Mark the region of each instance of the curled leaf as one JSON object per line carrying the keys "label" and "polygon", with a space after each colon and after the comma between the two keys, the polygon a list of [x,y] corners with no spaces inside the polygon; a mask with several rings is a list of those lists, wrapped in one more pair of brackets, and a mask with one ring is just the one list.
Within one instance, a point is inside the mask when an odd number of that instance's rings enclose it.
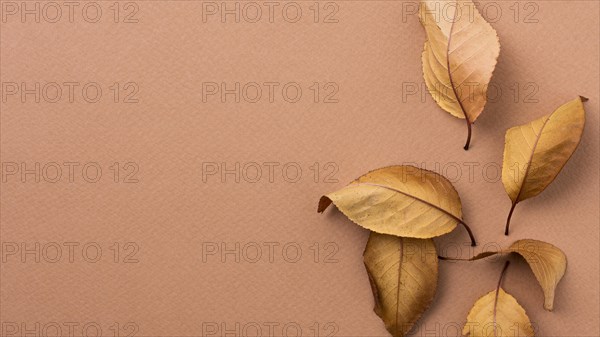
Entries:
{"label": "curled leaf", "polygon": [[420,17],[421,22],[425,29],[427,37],[422,55],[423,71],[424,77],[428,90],[440,107],[454,116],[466,119],[468,134],[465,150],[469,147],[471,135],[471,125],[482,112],[487,101],[487,90],[500,50],[500,46],[496,32],[491,26],[481,15],[471,0],[421,0]]}
{"label": "curled leaf", "polygon": [[463,329],[463,335],[471,337],[486,337],[490,336],[499,337],[528,336],[534,336],[534,331],[531,323],[524,309],[513,296],[505,292],[501,287],[497,290],[491,291],[476,301],[474,305],[468,314],[466,323]]}
{"label": "curled leaf", "polygon": [[516,253],[520,255],[526,260],[539,283],[543,291],[545,299],[544,302],[544,308],[552,312],[556,286],[564,275],[566,270],[567,262],[566,255],[558,248],[551,244],[541,241],[529,239],[523,239],[513,243],[506,251]]}
{"label": "curled leaf", "polygon": [[521,201],[538,195],[553,181],[576,149],[581,139],[585,122],[585,114],[583,103],[587,99],[579,97],[561,106],[554,112],[524,125],[513,127],[506,132],[502,174],[502,181],[506,191],[513,203],[507,220],[505,234],[508,235],[510,222],[515,206]]}
{"label": "curled leaf", "polygon": [[437,288],[438,262],[435,246],[432,239],[426,239],[404,238],[371,232],[364,254],[364,261],[373,292],[375,303],[374,311],[384,322],[387,330],[395,337],[405,336],[429,306],[433,299]]}
{"label": "curled leaf", "polygon": [[563,251],[551,244],[542,241],[530,239],[517,240],[509,248],[496,252],[484,252],[470,259],[471,260],[477,260],[497,254],[517,253],[523,257],[529,265],[544,293],[544,309],[552,312],[555,294],[555,290],[559,282],[565,274],[567,263],[566,256]]}
{"label": "curled leaf", "polygon": [[345,187],[321,197],[318,208],[318,212],[322,212],[332,203],[351,220],[361,226],[375,232],[405,237],[422,238],[431,238],[445,234],[453,230],[458,223],[462,223],[461,202],[458,194],[450,182],[439,174],[412,166],[391,166],[372,171],[360,177]]}

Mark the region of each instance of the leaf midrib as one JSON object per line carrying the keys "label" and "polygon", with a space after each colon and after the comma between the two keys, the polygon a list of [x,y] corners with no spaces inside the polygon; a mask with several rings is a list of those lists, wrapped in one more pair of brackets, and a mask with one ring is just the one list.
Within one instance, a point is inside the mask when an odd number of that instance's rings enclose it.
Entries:
{"label": "leaf midrib", "polygon": [[459,223],[464,223],[463,220],[457,217],[448,211],[442,208],[427,201],[405,192],[395,188],[389,186],[378,184],[372,183],[368,183],[364,182],[366,183],[357,183],[354,185],[363,185],[379,187],[387,189],[396,192],[414,199],[423,203],[444,213],[448,216],[452,218]]}
{"label": "leaf midrib", "polygon": [[404,240],[401,236],[399,239],[399,254],[398,273],[397,286],[396,303],[395,307],[396,307],[395,327],[396,331],[396,335],[399,336],[401,332],[399,323],[400,319],[400,312],[399,308],[400,298],[401,278],[402,274],[403,254],[404,256],[403,247],[404,246],[403,241]]}
{"label": "leaf midrib", "polygon": [[[451,87],[459,105],[468,125],[472,124],[471,123],[465,109],[459,96],[458,97],[457,89],[454,83],[452,73],[450,67],[450,48],[454,29],[456,20],[456,14],[458,11],[458,6],[455,9],[455,11],[450,28],[446,52],[447,70],[448,75]],[[457,6],[459,1],[456,0]]]}
{"label": "leaf midrib", "polygon": [[517,195],[513,204],[514,205],[515,205],[520,202],[519,199],[523,190],[523,186],[525,185],[531,166],[532,161],[540,139],[544,129],[551,118],[556,111],[551,114],[548,117],[544,122],[541,128],[539,133],[536,137],[529,159],[527,162],[527,166],[524,173],[523,180],[519,187],[519,191]]}

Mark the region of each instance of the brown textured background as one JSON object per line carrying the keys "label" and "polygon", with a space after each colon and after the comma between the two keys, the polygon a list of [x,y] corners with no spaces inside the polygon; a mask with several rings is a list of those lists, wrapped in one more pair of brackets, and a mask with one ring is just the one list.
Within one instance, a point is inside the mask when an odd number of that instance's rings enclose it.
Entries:
{"label": "brown textured background", "polygon": [[[316,214],[319,195],[338,188],[364,172],[381,166],[414,162],[435,170],[438,162],[449,176],[461,173],[454,183],[462,198],[465,217],[481,244],[470,252],[462,228],[436,241],[441,252],[468,257],[493,243],[504,246],[521,237],[550,241],[565,251],[569,261],[567,272],[557,290],[554,313],[542,310],[542,293],[527,265],[516,259],[509,269],[504,287],[524,305],[540,336],[599,336],[599,38],[600,7],[598,1],[551,1],[517,2],[520,12],[515,23],[514,1],[482,2],[478,7],[502,8],[502,16],[492,23],[501,40],[501,55],[492,82],[504,92],[496,102],[490,102],[476,124],[471,151],[462,151],[466,130],[463,122],[440,110],[425,92],[402,99],[403,83],[423,84],[420,57],[425,35],[416,15],[409,15],[403,23],[403,1],[338,1],[337,23],[314,23],[309,2],[297,2],[303,10],[301,21],[287,24],[279,14],[271,24],[264,13],[260,23],[222,23],[213,16],[203,23],[201,1],[139,1],[138,23],[112,23],[111,2],[99,2],[104,14],[98,23],[86,23],[76,11],[75,22],[37,23],[10,16],[0,24],[1,82],[99,82],[104,90],[101,101],[92,105],[76,98],[76,103],[21,102],[11,95],[1,106],[1,159],[2,163],[98,162],[103,169],[102,179],[94,185],[76,177],[75,182],[22,182],[14,175],[1,184],[1,242],[45,245],[50,242],[96,242],[104,249],[100,263],[87,263],[78,256],[74,262],[38,263],[9,255],[1,265],[0,319],[4,330],[12,324],[80,323],[97,322],[106,336],[113,336],[110,326],[132,322],[139,326],[136,336],[201,336],[203,322],[257,324],[278,323],[277,335],[285,323],[298,322],[304,336],[314,335],[314,322],[319,322],[321,337],[337,326],[336,336],[387,336],[384,326],[372,311],[373,300],[361,257],[368,234],[335,211]],[[586,96],[587,123],[580,146],[557,180],[541,195],[517,206],[509,239],[501,234],[510,204],[500,181],[492,182],[501,161],[505,129],[549,113],[577,95]],[[502,264],[500,260],[440,264],[440,284],[435,301],[414,332],[414,336],[455,336],[474,300],[495,287]],[[294,105],[277,96],[275,102],[241,103],[202,102],[202,82],[300,82],[304,97]],[[218,256],[202,262],[202,242],[257,242],[298,243],[304,251],[299,263],[288,263],[278,254],[272,264],[264,257],[256,263],[219,262]],[[258,183],[221,181],[215,175],[202,182],[202,163],[296,162],[303,168],[301,181],[288,183],[279,176],[270,184],[264,176]],[[313,103],[309,88],[312,82],[334,82],[339,85],[338,104]],[[137,82],[139,104],[111,103],[109,84]],[[113,183],[109,165],[131,161],[139,165],[138,184]],[[136,242],[138,264],[114,263],[109,246],[114,243]],[[336,183],[314,182],[310,165],[337,164]],[[332,247],[338,247],[335,264],[321,261]],[[310,245],[320,243],[320,261],[315,264]],[[536,22],[524,22],[533,8],[537,5]],[[471,181],[467,165],[478,163]],[[490,168],[485,180],[481,168]]]}

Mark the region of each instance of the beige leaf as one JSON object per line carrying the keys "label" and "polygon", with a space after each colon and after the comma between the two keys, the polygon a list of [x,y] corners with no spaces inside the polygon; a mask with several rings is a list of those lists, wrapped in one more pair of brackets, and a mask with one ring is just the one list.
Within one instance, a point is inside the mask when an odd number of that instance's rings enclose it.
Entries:
{"label": "beige leaf", "polygon": [[500,46],[496,32],[491,26],[481,15],[471,0],[421,0],[420,11],[420,20],[425,29],[427,37],[422,55],[423,71],[425,81],[429,91],[440,107],[454,116],[466,119],[469,135],[464,149],[468,149],[471,136],[471,125],[482,112],[487,101],[487,90],[500,50]]}
{"label": "beige leaf", "polygon": [[515,241],[506,251],[517,253],[523,257],[527,262],[532,270],[542,289],[545,297],[544,306],[546,310],[552,311],[556,286],[565,274],[567,263],[566,255],[558,248],[548,243],[541,241],[529,239]]}
{"label": "beige leaf", "polygon": [[490,336],[499,337],[528,336],[534,336],[534,331],[528,316],[523,308],[514,297],[507,293],[500,287],[497,291],[495,290],[488,293],[476,301],[474,305],[468,314],[466,323],[463,329],[463,335],[471,337],[486,337]]}
{"label": "beige leaf", "polygon": [[426,239],[404,238],[371,232],[364,254],[364,260],[373,292],[375,303],[374,311],[384,322],[387,330],[395,337],[405,336],[411,329],[415,323],[427,309],[432,301],[436,291],[438,274],[438,260],[435,246],[432,239]]}
{"label": "beige leaf", "polygon": [[477,260],[497,254],[517,253],[523,257],[529,265],[544,293],[544,308],[549,311],[553,311],[553,305],[555,294],[555,289],[565,273],[567,265],[567,258],[563,251],[551,244],[542,241],[530,239],[523,239],[514,242],[509,248],[496,252],[484,252],[470,259],[471,260]]}
{"label": "beige leaf", "polygon": [[551,114],[538,119],[524,125],[514,127],[506,131],[502,176],[502,181],[506,191],[513,203],[507,220],[505,234],[508,235],[510,220],[515,207],[519,202],[538,195],[553,181],[571,156],[580,142],[585,122],[585,114],[583,103],[587,99],[580,97],[563,105]]}
{"label": "beige leaf", "polygon": [[462,223],[461,202],[458,194],[450,182],[442,176],[436,173],[411,166],[391,166],[372,171],[360,177],[344,188],[321,197],[319,203],[318,212],[322,212],[333,202],[350,220],[363,227],[378,233],[395,235],[404,237],[429,238],[445,234],[453,230],[458,223]]}

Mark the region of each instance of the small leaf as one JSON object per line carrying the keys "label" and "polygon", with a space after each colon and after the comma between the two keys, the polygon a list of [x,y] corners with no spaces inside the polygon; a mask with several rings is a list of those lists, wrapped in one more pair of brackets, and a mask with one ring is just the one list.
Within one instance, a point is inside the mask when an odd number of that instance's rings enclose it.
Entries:
{"label": "small leaf", "polygon": [[507,293],[500,287],[497,291],[495,290],[488,293],[476,301],[474,305],[468,314],[466,323],[463,329],[463,335],[471,337],[486,337],[490,336],[501,337],[526,336],[534,336],[534,331],[531,323],[523,307],[517,301],[514,297]]}
{"label": "small leaf", "polygon": [[462,223],[461,202],[458,194],[450,182],[442,176],[436,173],[411,166],[391,166],[372,171],[360,177],[342,189],[325,195],[319,201],[318,212],[322,212],[333,202],[350,220],[363,227],[375,232],[405,237],[422,238],[431,238],[445,234],[453,230],[458,223]]}
{"label": "small leaf", "polygon": [[556,286],[565,274],[567,263],[566,255],[558,248],[546,242],[528,239],[515,241],[506,251],[517,253],[523,257],[529,265],[540,285],[543,291],[545,299],[544,304],[544,308],[549,311],[553,311],[553,305]]}
{"label": "small leaf", "polygon": [[517,253],[523,257],[531,268],[543,291],[544,295],[544,309],[552,312],[555,294],[555,290],[559,282],[565,274],[567,263],[566,256],[563,251],[551,244],[541,241],[530,239],[523,239],[514,242],[509,248],[496,252],[484,252],[470,259],[471,260],[476,260],[488,257],[497,254]]}
{"label": "small leaf", "polygon": [[364,261],[372,288],[375,302],[374,312],[384,321],[387,330],[395,337],[405,336],[411,329],[415,323],[427,309],[433,300],[437,288],[438,268],[438,260],[435,246],[432,239],[419,239],[398,237],[371,232],[364,254]]}
{"label": "small leaf", "polygon": [[585,114],[583,103],[587,99],[580,97],[563,105],[551,114],[540,118],[524,125],[513,127],[506,132],[502,176],[502,181],[506,191],[513,203],[507,220],[505,234],[508,235],[510,220],[515,207],[519,202],[536,196],[544,190],[556,177],[576,149],[581,139],[585,122]]}
{"label": "small leaf", "polygon": [[487,89],[499,55],[500,47],[497,34],[491,26],[481,15],[471,0],[422,0],[419,13],[421,22],[425,29],[427,37],[422,55],[423,71],[425,81],[429,91],[440,107],[455,117],[467,119],[468,136],[464,150],[468,149],[471,136],[471,125],[482,112],[487,101]]}

